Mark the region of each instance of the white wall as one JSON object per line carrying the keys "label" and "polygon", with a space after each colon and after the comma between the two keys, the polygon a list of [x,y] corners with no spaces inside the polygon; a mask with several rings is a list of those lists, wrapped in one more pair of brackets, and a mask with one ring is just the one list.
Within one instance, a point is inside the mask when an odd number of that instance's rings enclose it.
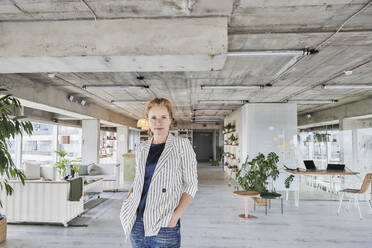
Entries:
{"label": "white wall", "polygon": [[[266,156],[269,152],[274,152],[279,155],[279,168],[281,168],[284,163],[287,167],[296,168],[299,162],[296,155],[297,137],[297,105],[292,103],[287,104],[246,104],[242,107],[241,112],[243,126],[241,128],[240,145],[241,143],[241,161],[244,162],[247,155],[248,155],[250,160],[262,152]],[[276,190],[284,190],[284,180],[288,175],[285,173],[281,173],[280,177],[276,181],[274,185]],[[295,184],[291,183],[293,188]]]}
{"label": "white wall", "polygon": [[99,155],[100,135],[100,122],[97,118],[93,120],[82,120],[82,164],[98,163],[99,159]]}

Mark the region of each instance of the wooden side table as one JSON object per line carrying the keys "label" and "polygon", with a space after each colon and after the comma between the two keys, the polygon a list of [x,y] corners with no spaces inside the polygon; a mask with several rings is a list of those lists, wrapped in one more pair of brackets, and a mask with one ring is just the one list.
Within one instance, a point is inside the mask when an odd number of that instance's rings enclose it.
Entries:
{"label": "wooden side table", "polygon": [[233,193],[238,196],[243,197],[245,202],[245,213],[243,214],[239,214],[239,217],[243,219],[255,219],[258,217],[249,214],[248,209],[248,198],[259,197],[260,195],[258,192],[254,191],[234,191]]}

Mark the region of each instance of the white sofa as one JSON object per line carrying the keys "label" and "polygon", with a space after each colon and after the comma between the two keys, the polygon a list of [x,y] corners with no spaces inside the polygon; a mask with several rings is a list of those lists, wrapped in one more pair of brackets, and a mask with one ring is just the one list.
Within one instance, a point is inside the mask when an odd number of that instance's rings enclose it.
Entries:
{"label": "white sofa", "polygon": [[118,191],[120,179],[120,164],[96,164],[99,168],[100,174],[96,175],[79,175],[86,179],[99,178],[103,178],[103,190],[106,191]]}
{"label": "white sofa", "polygon": [[0,210],[1,214],[6,215],[8,222],[13,223],[19,222],[44,223],[61,223],[65,226],[68,226],[68,222],[79,215],[84,212],[83,201],[83,197],[81,197],[80,201],[69,201],[70,182],[66,181],[53,181],[25,180],[25,186],[19,181],[9,180],[10,185],[13,187],[14,191],[11,196],[7,196],[5,190],[0,190],[0,196],[3,206]]}

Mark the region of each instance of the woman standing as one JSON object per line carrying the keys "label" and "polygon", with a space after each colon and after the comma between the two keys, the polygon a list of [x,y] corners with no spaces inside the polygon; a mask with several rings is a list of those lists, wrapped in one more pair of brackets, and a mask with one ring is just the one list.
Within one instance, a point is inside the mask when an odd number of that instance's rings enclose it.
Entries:
{"label": "woman standing", "polygon": [[126,239],[130,236],[131,243],[133,248],[137,248],[180,247],[181,240],[180,231],[181,222],[180,218],[190,203],[198,188],[196,155],[189,140],[186,138],[176,137],[169,133],[169,129],[172,121],[172,108],[171,104],[167,99],[161,98],[156,98],[147,104],[146,109],[146,113],[150,127],[149,133],[150,139],[140,144],[136,151],[136,172],[134,181],[126,199],[124,201],[121,208],[120,217]]}

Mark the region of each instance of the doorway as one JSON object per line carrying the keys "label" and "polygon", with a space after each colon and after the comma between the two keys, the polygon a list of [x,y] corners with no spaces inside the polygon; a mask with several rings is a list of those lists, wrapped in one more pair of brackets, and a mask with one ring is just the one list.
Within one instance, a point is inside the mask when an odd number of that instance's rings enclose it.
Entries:
{"label": "doorway", "polygon": [[199,131],[194,131],[193,134],[193,147],[196,154],[196,158],[198,162],[208,162],[210,158],[213,158],[213,132]]}

